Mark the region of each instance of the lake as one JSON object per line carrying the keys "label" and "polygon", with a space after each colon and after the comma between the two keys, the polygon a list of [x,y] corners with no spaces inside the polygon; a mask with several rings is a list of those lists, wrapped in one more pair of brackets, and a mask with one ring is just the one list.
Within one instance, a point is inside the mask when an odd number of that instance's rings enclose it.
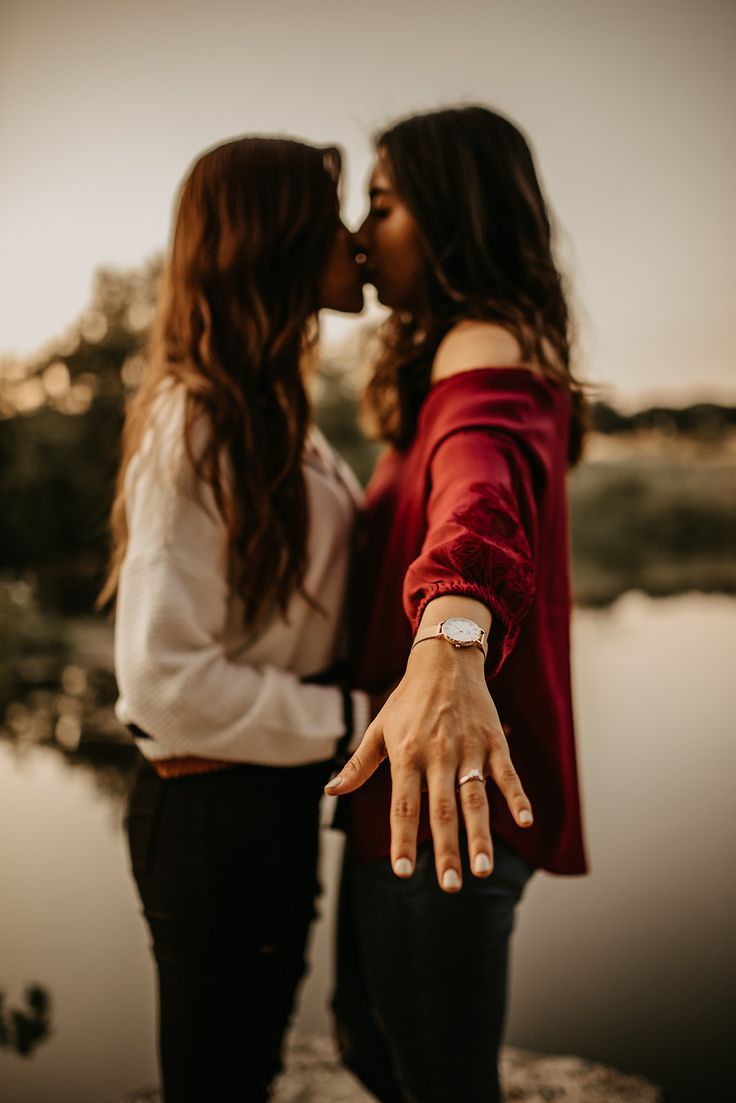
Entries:
{"label": "lake", "polygon": [[[592,875],[581,879],[535,877],[519,914],[514,950],[508,1041],[550,1053],[575,1053],[650,1077],[665,1087],[672,1103],[734,1098],[733,1041],[735,975],[733,943],[736,740],[736,598],[687,595],[655,601],[631,592],[606,611],[576,610],[573,627],[573,655],[581,769]],[[153,975],[144,928],[128,872],[120,802],[104,793],[87,770],[72,767],[50,748],[0,745],[0,990],[6,994],[6,1008],[22,1006],[25,986],[36,983],[48,990],[52,1001],[52,1033],[29,1058],[0,1049],[1,1103],[92,1103],[155,1080]],[[324,831],[322,917],[312,940],[313,970],[302,991],[295,1028],[319,1032],[329,1029],[325,1006],[339,837]]]}

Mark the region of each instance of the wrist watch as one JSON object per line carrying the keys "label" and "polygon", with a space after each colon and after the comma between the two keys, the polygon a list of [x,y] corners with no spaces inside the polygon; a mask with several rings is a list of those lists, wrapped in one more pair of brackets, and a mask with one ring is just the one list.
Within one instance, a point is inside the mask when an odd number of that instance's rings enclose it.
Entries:
{"label": "wrist watch", "polygon": [[417,633],[412,644],[412,649],[419,643],[429,639],[437,638],[444,639],[456,648],[479,647],[485,656],[487,652],[487,633],[480,626],[470,619],[462,617],[451,617],[437,624],[420,628]]}

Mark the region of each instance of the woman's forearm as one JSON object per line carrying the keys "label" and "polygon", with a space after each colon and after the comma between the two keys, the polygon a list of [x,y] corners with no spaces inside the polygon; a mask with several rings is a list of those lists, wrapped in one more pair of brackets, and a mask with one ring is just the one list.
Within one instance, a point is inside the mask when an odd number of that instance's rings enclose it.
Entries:
{"label": "woman's forearm", "polygon": [[472,620],[488,633],[491,623],[491,612],[484,604],[474,599],[458,594],[445,594],[433,599],[427,604],[423,612],[420,622],[419,627],[424,627],[441,622],[452,617],[462,617]]}

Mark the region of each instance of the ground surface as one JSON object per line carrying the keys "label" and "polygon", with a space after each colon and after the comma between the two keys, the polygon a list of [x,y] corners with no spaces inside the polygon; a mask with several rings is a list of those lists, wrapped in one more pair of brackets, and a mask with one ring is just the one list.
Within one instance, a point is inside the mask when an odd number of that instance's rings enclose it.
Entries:
{"label": "ground surface", "polygon": [[[662,1099],[659,1089],[643,1080],[573,1057],[553,1057],[531,1053],[507,1047],[502,1057],[502,1071],[507,1103],[661,1103]],[[329,1038],[303,1036],[292,1038],[288,1048],[286,1068],[276,1087],[272,1103],[375,1103],[374,1097],[363,1091],[352,1076],[338,1066],[333,1044]],[[156,1089],[144,1089],[119,1098],[109,1103],[159,1103],[160,1097]]]}

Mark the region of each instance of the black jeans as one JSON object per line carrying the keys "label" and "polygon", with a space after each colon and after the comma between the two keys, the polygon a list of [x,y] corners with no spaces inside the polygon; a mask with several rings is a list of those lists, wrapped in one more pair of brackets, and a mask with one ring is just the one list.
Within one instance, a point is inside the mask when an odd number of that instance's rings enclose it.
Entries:
{"label": "black jeans", "polygon": [[465,838],[462,834],[463,888],[458,894],[446,894],[438,887],[431,840],[419,845],[415,874],[405,881],[393,875],[388,859],[360,865],[345,858],[339,908],[336,988],[333,1003],[336,1031],[344,1063],[382,1103],[497,1103],[501,1097],[496,1067],[505,1014],[508,948],[517,903],[534,869],[498,837],[494,840],[495,868],[489,879],[477,879],[470,874]]}
{"label": "black jeans", "polygon": [[291,1014],[296,988],[305,970],[305,946],[319,890],[316,874],[320,798],[333,764],[277,768],[241,765],[233,769],[164,781],[143,761],[131,793],[127,825],[133,871],[151,934],[159,985],[160,1062],[165,1103],[259,1103],[268,1099],[270,1083],[281,1067],[281,1042]]}

